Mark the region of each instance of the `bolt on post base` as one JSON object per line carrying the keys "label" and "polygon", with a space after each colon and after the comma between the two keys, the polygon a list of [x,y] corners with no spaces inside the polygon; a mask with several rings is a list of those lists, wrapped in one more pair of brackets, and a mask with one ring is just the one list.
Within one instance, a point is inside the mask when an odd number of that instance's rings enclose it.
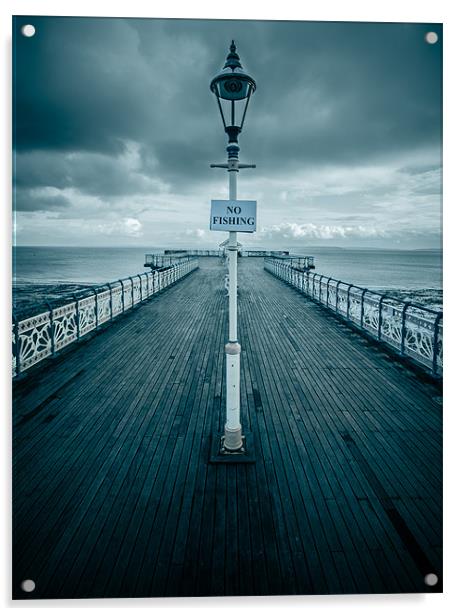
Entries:
{"label": "bolt on post base", "polygon": [[228,450],[224,444],[226,435],[217,434],[212,436],[211,443],[211,449],[209,462],[213,464],[222,463],[232,464],[236,463],[255,463],[255,458],[252,433],[248,432],[246,435],[242,435],[241,438],[242,445],[239,449],[233,450]]}

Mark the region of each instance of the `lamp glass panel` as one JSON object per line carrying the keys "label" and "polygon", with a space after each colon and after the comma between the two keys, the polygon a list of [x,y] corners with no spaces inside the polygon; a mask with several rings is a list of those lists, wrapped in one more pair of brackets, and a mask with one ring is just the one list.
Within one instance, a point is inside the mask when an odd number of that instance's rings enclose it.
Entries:
{"label": "lamp glass panel", "polygon": [[[226,126],[236,126],[241,127],[242,125],[243,115],[246,107],[247,99],[227,100],[220,99],[220,102]],[[233,119],[232,108],[234,102],[234,117]]]}
{"label": "lamp glass panel", "polygon": [[242,80],[230,77],[230,78],[220,81],[218,85],[219,96],[224,99],[229,100],[239,100],[243,99],[247,97],[249,88],[249,84]]}

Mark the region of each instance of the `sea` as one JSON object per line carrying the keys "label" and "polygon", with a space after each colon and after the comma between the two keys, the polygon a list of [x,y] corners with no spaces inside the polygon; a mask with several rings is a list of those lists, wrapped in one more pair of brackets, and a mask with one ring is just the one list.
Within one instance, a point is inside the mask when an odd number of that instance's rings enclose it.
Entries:
{"label": "sea", "polygon": [[[146,253],[161,252],[163,248],[143,247],[47,247],[20,246],[13,249],[13,302],[15,311],[21,311],[35,302],[53,300],[89,286],[108,282],[147,271],[144,267],[144,257]],[[291,254],[314,256],[315,272],[376,291],[388,293],[406,301],[412,301],[437,309],[442,308],[442,251],[437,249],[419,250],[405,250],[361,249],[308,246],[291,252]]]}

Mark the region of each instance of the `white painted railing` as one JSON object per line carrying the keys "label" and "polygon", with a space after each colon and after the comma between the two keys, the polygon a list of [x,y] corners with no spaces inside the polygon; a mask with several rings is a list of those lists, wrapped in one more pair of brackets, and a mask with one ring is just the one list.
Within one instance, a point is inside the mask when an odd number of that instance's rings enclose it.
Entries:
{"label": "white painted railing", "polygon": [[197,258],[182,261],[163,270],[140,274],[92,288],[91,295],[84,297],[74,296],[73,300],[54,309],[50,304],[48,309],[22,320],[13,319],[13,345],[12,372],[14,377],[46,358],[55,355],[59,350],[80,339],[103,324],[126,312],[198,268]]}
{"label": "white painted railing", "polygon": [[410,358],[436,376],[441,376],[443,371],[443,313],[410,302],[406,302],[322,275],[294,267],[282,259],[266,258],[265,269],[295,287],[302,293],[325,306],[375,339],[387,345],[401,356]]}

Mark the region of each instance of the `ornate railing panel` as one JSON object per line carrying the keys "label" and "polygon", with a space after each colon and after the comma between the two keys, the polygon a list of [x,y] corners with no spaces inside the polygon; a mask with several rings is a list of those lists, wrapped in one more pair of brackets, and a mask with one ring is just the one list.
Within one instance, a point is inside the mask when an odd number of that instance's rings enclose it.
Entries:
{"label": "ornate railing panel", "polygon": [[53,329],[54,347],[54,351],[56,351],[77,339],[78,335],[77,328],[77,312],[75,304],[69,304],[52,310]]}
{"label": "ornate railing panel", "polygon": [[49,306],[49,310],[21,320],[13,318],[12,339],[12,372],[14,377],[68,345],[78,340],[104,323],[109,322],[119,315],[126,312],[136,305],[146,300],[198,268],[198,260],[193,258],[183,260],[163,270],[141,274],[88,290],[91,294],[85,297],[76,297],[57,307]]}
{"label": "ornate railing panel", "polygon": [[146,296],[149,296],[153,294],[154,290],[154,280],[153,276],[146,275]]}
{"label": "ornate railing panel", "polygon": [[133,303],[134,305],[138,304],[141,300],[141,284],[140,279],[137,275],[132,281],[133,287]]}
{"label": "ornate railing panel", "polygon": [[15,345],[16,357],[16,367],[17,373],[22,372],[43,359],[51,355],[53,351],[52,346],[52,340],[51,311],[39,314],[24,320],[17,323],[17,344]]}
{"label": "ornate railing panel", "polygon": [[148,275],[149,274],[145,273],[142,275],[140,275],[141,285],[141,301],[144,301],[145,298],[147,298],[149,290],[148,289]]}
{"label": "ornate railing panel", "polygon": [[123,299],[123,287],[121,282],[117,282],[110,285],[111,290],[112,306],[112,316],[114,317],[124,312]]}
{"label": "ornate railing panel", "polygon": [[134,306],[133,305],[133,282],[131,278],[122,281],[123,291],[123,295],[124,311]]}
{"label": "ornate railing panel", "polygon": [[112,302],[111,297],[111,293],[110,289],[109,289],[98,294],[97,309],[97,321],[99,325],[110,320],[111,318]]}
{"label": "ornate railing panel", "polygon": [[79,314],[79,337],[84,335],[96,327],[96,308],[97,294],[77,301],[77,305]]}
{"label": "ornate railing panel", "polygon": [[432,310],[420,305],[406,302],[322,275],[294,267],[287,260],[268,256],[265,260],[265,269],[295,287],[302,293],[332,310],[343,318],[371,336],[399,353],[399,355],[408,357],[427,369],[435,376],[441,376],[443,371],[442,349],[443,345],[443,313]]}

